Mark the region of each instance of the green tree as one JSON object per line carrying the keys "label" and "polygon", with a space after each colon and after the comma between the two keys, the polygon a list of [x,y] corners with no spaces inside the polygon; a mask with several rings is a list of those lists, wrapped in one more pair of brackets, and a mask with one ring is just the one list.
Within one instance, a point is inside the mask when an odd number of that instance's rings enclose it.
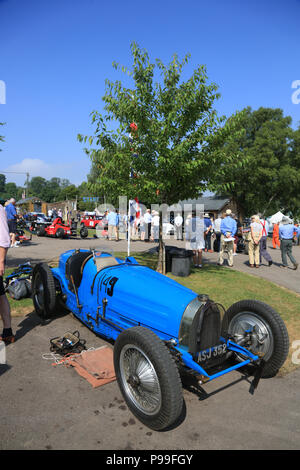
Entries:
{"label": "green tree", "polygon": [[255,111],[248,107],[243,112],[239,124],[244,131],[235,140],[225,144],[224,148],[228,155],[242,155],[240,166],[232,165],[229,160],[222,170],[222,176],[216,170],[215,179],[221,182],[219,191],[224,193],[224,185],[228,192],[238,203],[244,214],[249,216],[251,213],[262,212],[267,215],[279,210],[289,211],[292,194],[296,196],[295,189],[299,188],[300,172],[298,150],[291,151],[294,137],[290,117],[285,117],[281,109],[266,108],[262,107]]}
{"label": "green tree", "polygon": [[[224,118],[218,118],[214,105],[219,96],[216,83],[209,83],[205,66],[199,65],[186,82],[182,80],[183,67],[189,62],[189,55],[180,62],[176,53],[169,64],[165,65],[158,59],[151,64],[147,51],[140,49],[136,43],[132,43],[131,48],[133,64],[130,70],[113,63],[114,68],[127,74],[132,85],[129,89],[119,81],[113,82],[106,80],[106,91],[103,98],[105,115],[95,111],[91,112],[92,122],[96,127],[94,136],[78,136],[79,141],[89,143],[90,149],[85,149],[100,173],[95,182],[90,183],[91,189],[100,190],[111,197],[111,202],[116,204],[118,196],[125,195],[130,198],[138,197],[140,200],[158,204],[173,204],[179,200],[197,196],[208,187],[212,188],[214,184],[210,177],[215,168],[225,164],[227,158],[233,160],[222,148],[225,138],[229,143],[234,135],[234,130]],[[130,124],[134,122],[137,126],[137,132],[132,132],[133,142],[129,141]],[[157,70],[161,77],[155,82],[154,75]],[[160,264],[158,269],[162,271],[163,256],[160,256]],[[160,239],[160,255],[164,246]],[[233,124],[239,121],[237,116]]]}
{"label": "green tree", "polygon": [[59,183],[60,187],[63,189],[71,185],[71,184],[69,180],[65,178],[62,179],[56,178],[60,180]]}
{"label": "green tree", "polygon": [[78,190],[76,186],[72,184],[65,187],[60,191],[60,200],[71,200],[76,199],[77,193],[78,195]]}
{"label": "green tree", "polygon": [[0,174],[0,193],[3,193],[5,191],[6,177],[4,174]]}
{"label": "green tree", "polygon": [[74,199],[76,196],[76,186],[72,185],[71,184],[68,179],[63,179],[56,177],[54,177],[49,180],[39,176],[36,176],[31,179],[29,183],[29,195],[38,197],[47,202],[53,202],[57,201],[64,200],[68,198]]}
{"label": "green tree", "polygon": [[[293,131],[292,137],[291,150],[291,160],[293,163],[294,170],[297,176],[292,183],[291,191],[289,191],[288,200],[284,202],[285,206],[289,208],[294,217],[300,220],[300,201],[299,197],[300,189],[300,174],[299,176],[300,168],[300,125],[297,130]],[[283,196],[286,196],[286,193],[284,192]]]}
{"label": "green tree", "polygon": [[10,182],[5,184],[5,188],[4,199],[14,198],[14,199],[18,200],[20,197],[20,191],[22,191],[23,190],[19,187],[13,182]]}
{"label": "green tree", "polygon": [[45,190],[47,185],[47,182],[45,178],[38,176],[32,178],[29,182],[28,189],[29,196],[34,196],[43,199]]}

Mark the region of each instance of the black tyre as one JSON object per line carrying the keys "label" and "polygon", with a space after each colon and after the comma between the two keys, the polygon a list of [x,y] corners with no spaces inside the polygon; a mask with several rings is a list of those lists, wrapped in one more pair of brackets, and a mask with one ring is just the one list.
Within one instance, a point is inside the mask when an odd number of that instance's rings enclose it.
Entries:
{"label": "black tyre", "polygon": [[289,336],[285,324],[279,314],[269,305],[260,301],[252,300],[243,300],[232,305],[226,312],[223,319],[222,328],[223,332],[227,332],[232,335],[234,341],[241,344],[255,354],[263,358],[265,362],[264,370],[261,377],[272,377],[276,374],[287,358],[289,347]]}
{"label": "black tyre", "polygon": [[44,227],[38,227],[36,231],[37,236],[45,236],[46,232]]}
{"label": "black tyre", "polygon": [[65,234],[65,230],[64,232],[63,228],[58,228],[55,235],[58,238],[62,238],[60,239],[64,238]]}
{"label": "black tyre", "polygon": [[162,430],[169,427],[177,421],[182,411],[183,402],[181,381],[177,367],[167,347],[151,330],[143,327],[133,327],[121,333],[117,338],[114,349],[114,364],[117,380],[122,394],[130,410],[140,421],[150,428],[156,430]]}
{"label": "black tyre", "polygon": [[88,235],[88,231],[87,227],[83,226],[80,230],[80,234],[81,238],[86,238]]}
{"label": "black tyre", "polygon": [[35,310],[38,315],[43,319],[48,319],[54,314],[56,305],[56,293],[55,282],[51,270],[47,264],[43,263],[39,263],[34,267],[32,275],[32,297]]}

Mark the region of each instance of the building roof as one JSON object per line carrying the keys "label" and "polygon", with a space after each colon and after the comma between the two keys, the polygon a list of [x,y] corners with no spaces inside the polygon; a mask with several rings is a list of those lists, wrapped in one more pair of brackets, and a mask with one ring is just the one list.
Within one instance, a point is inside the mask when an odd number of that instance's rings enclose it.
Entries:
{"label": "building roof", "polygon": [[190,199],[179,201],[178,204],[182,206],[187,205],[191,205],[194,207],[197,205],[203,205],[205,211],[219,211],[223,209],[225,205],[229,203],[230,202],[230,198],[229,197],[219,196],[209,196],[207,197],[200,197],[196,199]]}
{"label": "building roof", "polygon": [[35,201],[41,202],[45,202],[40,199],[41,198],[35,197],[27,197],[29,198],[21,199],[20,200],[16,202],[16,206],[17,205],[25,204],[31,202],[37,202]]}

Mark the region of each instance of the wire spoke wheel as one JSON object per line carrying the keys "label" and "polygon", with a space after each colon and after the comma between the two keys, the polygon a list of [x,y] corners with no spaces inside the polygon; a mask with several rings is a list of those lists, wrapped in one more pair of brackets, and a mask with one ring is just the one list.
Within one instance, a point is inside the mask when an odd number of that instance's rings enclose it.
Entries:
{"label": "wire spoke wheel", "polygon": [[122,394],[131,412],[143,423],[150,428],[156,430],[163,430],[176,423],[181,413],[183,405],[182,387],[177,365],[171,355],[169,350],[162,340],[152,331],[144,327],[136,326],[123,331],[116,340],[114,348],[114,366],[118,383]]}
{"label": "wire spoke wheel", "polygon": [[138,348],[132,344],[124,346],[121,352],[120,361],[120,368],[123,384],[128,396],[139,410],[146,414],[150,415],[158,412],[161,406],[161,392],[158,378],[153,365],[148,357]]}

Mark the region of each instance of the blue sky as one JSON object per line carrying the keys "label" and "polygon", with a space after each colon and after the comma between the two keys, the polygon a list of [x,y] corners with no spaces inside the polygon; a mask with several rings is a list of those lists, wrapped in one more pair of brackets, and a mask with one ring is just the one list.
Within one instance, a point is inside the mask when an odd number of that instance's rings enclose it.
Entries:
{"label": "blue sky", "polygon": [[[0,84],[4,82],[6,87],[5,104],[0,104],[0,122],[7,123],[0,132],[6,136],[0,155],[0,171],[22,171],[34,176],[67,178],[76,185],[85,180],[90,168],[90,162],[77,138],[77,133],[90,134],[92,130],[89,114],[94,109],[102,111],[102,97],[105,92],[105,79],[123,79],[123,75],[112,68],[113,60],[129,67],[131,63],[130,43],[134,41],[147,50],[152,60],[158,58],[168,63],[175,52],[182,58],[190,52],[191,58],[185,73],[187,78],[199,64],[206,64],[209,79],[218,84],[221,97],[216,106],[219,114],[228,116],[248,105],[255,109],[261,106],[282,108],[285,115],[291,115],[295,129],[300,121],[300,104],[292,103],[292,83],[300,79],[299,53],[300,35],[300,0],[249,1],[154,0],[150,2],[113,0],[106,2],[99,0],[0,0]],[[22,185],[25,179],[23,175],[7,174],[7,180]]]}

